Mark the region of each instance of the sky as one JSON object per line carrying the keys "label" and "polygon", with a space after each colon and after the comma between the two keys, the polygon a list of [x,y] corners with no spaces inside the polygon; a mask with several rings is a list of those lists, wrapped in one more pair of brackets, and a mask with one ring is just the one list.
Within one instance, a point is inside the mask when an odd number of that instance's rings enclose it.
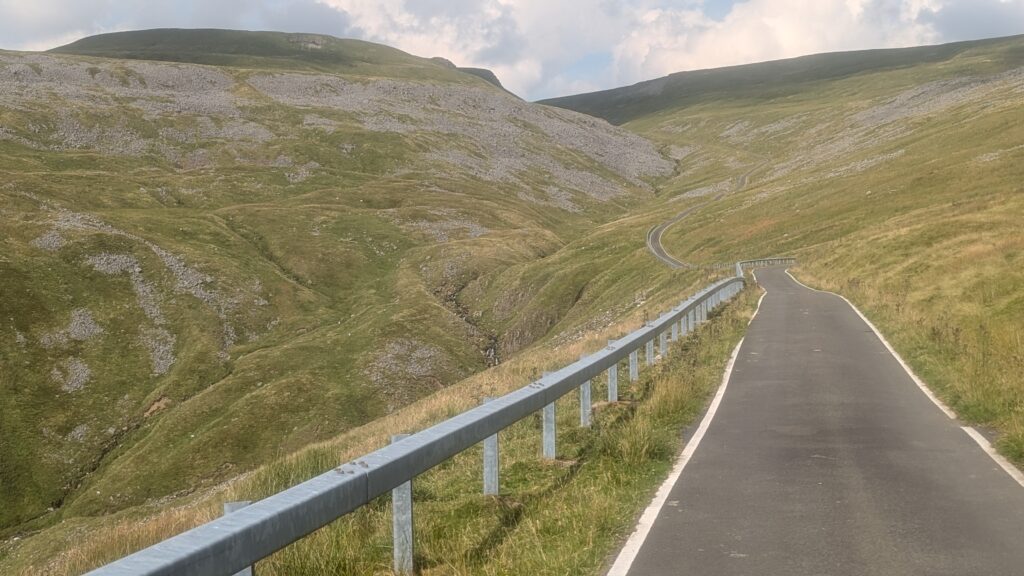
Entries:
{"label": "sky", "polygon": [[1024,33],[1024,0],[0,0],[0,48],[12,50],[44,50],[96,33],[163,27],[202,27],[323,33],[384,43],[423,57],[443,56],[461,66],[491,68],[510,90],[530,100],[622,86],[680,71],[764,61],[823,52],[923,45]]}

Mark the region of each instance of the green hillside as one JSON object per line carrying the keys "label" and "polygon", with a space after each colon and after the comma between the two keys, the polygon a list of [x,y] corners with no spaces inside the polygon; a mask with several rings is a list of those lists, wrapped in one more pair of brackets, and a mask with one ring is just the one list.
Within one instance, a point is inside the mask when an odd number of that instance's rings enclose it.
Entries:
{"label": "green hillside", "polygon": [[[218,515],[222,500],[259,498],[385,444],[390,434],[419,430],[604,345],[713,278],[717,270],[672,271],[646,252],[646,231],[691,207],[696,210],[665,233],[666,248],[681,259],[703,265],[784,252],[801,258],[797,276],[819,287],[841,291],[866,312],[921,375],[967,420],[992,426],[1006,455],[1024,462],[1024,389],[1020,326],[1024,313],[1024,234],[1024,37],[915,49],[829,55],[680,75],[627,88],[551,101],[623,124],[621,130],[591,116],[523,102],[476,76],[380,47],[356,57],[360,43],[339,40],[337,61],[311,61],[288,35],[232,33],[260,47],[247,52],[222,42],[220,66],[197,65],[187,46],[165,58],[133,59],[151,46],[188,44],[160,31],[90,41],[118,59],[78,54],[1,53],[0,132],[0,219],[5,249],[0,252],[0,499],[0,525],[22,539],[0,541],[0,573],[75,574]],[[559,403],[561,466],[537,462],[536,422],[528,419],[503,434],[503,497],[478,497],[479,454],[471,450],[417,480],[417,551],[425,573],[595,573],[623,535],[676,454],[679,427],[699,412],[757,299],[752,291],[635,385],[620,382],[625,404],[601,407],[593,431],[575,429],[572,394]],[[374,503],[259,565],[269,575],[387,572],[389,519],[386,504]]]}
{"label": "green hillside", "polygon": [[64,46],[52,49],[50,53],[121,59],[150,60],[248,68],[266,68],[302,71],[335,72],[350,75],[384,76],[395,78],[443,78],[449,81],[458,81],[459,74],[431,60],[417,57],[387,46],[353,39],[341,39],[325,35],[272,32],[254,32],[212,29],[154,29],[103,34],[87,37]]}
{"label": "green hillside", "polygon": [[999,449],[1019,463],[1024,462],[1024,380],[1021,369],[1021,322],[1024,317],[1024,236],[1019,225],[1024,214],[1024,36],[923,48],[826,55],[698,73],[685,73],[627,88],[561,99],[554,103],[626,123],[622,126],[671,147],[683,167],[681,175],[663,187],[663,193],[703,207],[668,231],[663,242],[670,252],[696,262],[728,261],[749,254],[797,254],[802,261],[800,276],[817,286],[842,292],[866,312],[917,370],[966,421],[995,428]]}
{"label": "green hillside", "polygon": [[574,110],[605,119],[614,124],[621,124],[670,110],[677,110],[721,100],[733,101],[735,106],[752,106],[807,94],[825,84],[859,75],[890,71],[895,74],[918,66],[948,62],[963,54],[991,48],[990,54],[1000,60],[992,63],[992,68],[1018,66],[1024,55],[1020,37],[1014,37],[900,49],[885,49],[822,54],[768,62],[678,73],[628,86],[590,93],[549,99],[542,103]]}
{"label": "green hillside", "polygon": [[5,240],[0,265],[0,533],[22,532],[80,515],[102,514],[213,486],[279,456],[381,417],[512,356],[540,339],[588,319],[591,298],[620,305],[639,287],[632,281],[592,295],[586,286],[606,270],[576,266],[554,271],[529,266],[579,242],[590,231],[653,198],[653,183],[669,175],[675,165],[640,137],[582,115],[523,102],[484,80],[383,46],[319,37],[316,49],[301,48],[308,35],[160,30],[97,36],[47,54],[0,52],[0,226]]}

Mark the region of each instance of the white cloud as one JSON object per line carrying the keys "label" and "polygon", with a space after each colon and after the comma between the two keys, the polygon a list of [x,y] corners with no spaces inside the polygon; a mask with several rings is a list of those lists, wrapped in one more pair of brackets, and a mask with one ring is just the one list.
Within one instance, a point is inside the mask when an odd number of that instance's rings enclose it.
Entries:
{"label": "white cloud", "polygon": [[[937,28],[941,15],[951,9],[968,7],[984,10],[978,0],[751,0],[737,2],[723,19],[712,19],[704,14],[701,0],[560,0],[462,0],[443,9],[423,0],[318,0],[345,10],[368,37],[423,56],[442,55],[460,64],[492,68],[510,89],[533,99],[585,89],[607,88],[686,70],[755,62],[829,51],[908,46],[963,39],[953,30]],[[583,78],[566,75],[574,62],[597,51],[612,54],[609,64]],[[1024,8],[1024,0],[994,0],[1001,4]],[[978,38],[978,29],[968,33]]]}

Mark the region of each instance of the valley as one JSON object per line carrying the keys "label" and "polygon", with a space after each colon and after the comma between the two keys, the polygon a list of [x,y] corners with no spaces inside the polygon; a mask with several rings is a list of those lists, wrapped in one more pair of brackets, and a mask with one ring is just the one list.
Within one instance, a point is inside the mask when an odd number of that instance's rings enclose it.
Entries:
{"label": "valley", "polygon": [[[677,75],[610,91],[529,104],[472,73],[375,44],[307,35],[205,31],[188,36],[154,31],[94,36],[49,53],[0,52],[0,220],[5,242],[0,258],[0,488],[0,572],[73,574],[216,516],[220,500],[263,497],[381,445],[396,430],[421,429],[597,348],[730,270],[715,265],[777,254],[798,256],[797,277],[815,287],[840,291],[867,313],[914,368],[965,420],[990,428],[1003,455],[1024,462],[1024,389],[1021,348],[1024,170],[1024,39],[1017,37],[927,48],[837,54]],[[273,573],[377,566],[325,552],[331,538],[360,542],[359,526],[384,521],[376,508],[279,558]],[[711,362],[679,406],[690,420],[705,398],[719,363],[753,304],[749,294],[715,338],[690,351]],[[508,529],[509,548],[499,560],[471,559],[464,570],[501,572],[517,565],[534,541],[518,527],[558,525],[549,514],[508,509],[527,518]],[[647,489],[671,458],[682,415],[659,422],[658,447],[633,490]],[[632,499],[593,535],[608,552],[632,518]],[[530,470],[543,478],[522,488],[557,497],[571,471]],[[667,253],[688,265],[674,268],[649,254],[644,235],[686,213],[658,237]],[[481,545],[469,534],[454,542],[433,539],[433,558]],[[464,501],[438,495],[433,512],[463,519]],[[444,474],[460,475],[446,469],[428,481],[433,494],[448,494]],[[616,447],[599,469],[618,476]],[[557,565],[566,570],[595,565],[600,556]],[[511,452],[532,455],[524,438]],[[594,448],[581,438],[581,462]]]}

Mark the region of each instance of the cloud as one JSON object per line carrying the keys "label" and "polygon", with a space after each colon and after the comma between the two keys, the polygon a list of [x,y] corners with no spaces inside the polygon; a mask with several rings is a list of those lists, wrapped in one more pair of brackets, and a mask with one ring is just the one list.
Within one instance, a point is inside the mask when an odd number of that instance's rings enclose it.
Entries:
{"label": "cloud", "polygon": [[679,71],[755,62],[829,51],[906,46],[1024,33],[1024,0],[423,0],[91,0],[0,0],[0,38],[8,49],[45,49],[81,36],[108,31],[157,27],[212,27],[317,32],[381,42],[423,57],[443,56],[460,65],[492,68],[508,88],[530,99],[619,86]]}
{"label": "cloud", "polygon": [[[439,0],[320,0],[346,11],[368,37],[423,56],[442,55],[459,64],[492,68],[511,90],[532,99],[585,90],[608,88],[666,75],[677,71],[749,63],[830,51],[910,46],[1024,32],[1024,0],[674,0],[458,0],[450,3]],[[612,54],[601,66],[591,66],[586,77],[579,75],[578,62],[595,52]]]}

